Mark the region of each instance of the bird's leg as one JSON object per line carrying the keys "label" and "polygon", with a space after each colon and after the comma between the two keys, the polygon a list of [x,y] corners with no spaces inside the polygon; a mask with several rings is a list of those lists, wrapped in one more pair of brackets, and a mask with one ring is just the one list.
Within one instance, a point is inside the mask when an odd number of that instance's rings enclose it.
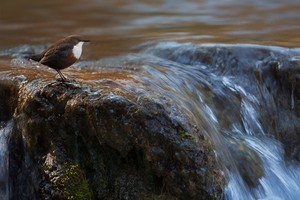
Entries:
{"label": "bird's leg", "polygon": [[62,79],[63,82],[69,81],[68,80],[63,74],[60,70],[56,70]]}

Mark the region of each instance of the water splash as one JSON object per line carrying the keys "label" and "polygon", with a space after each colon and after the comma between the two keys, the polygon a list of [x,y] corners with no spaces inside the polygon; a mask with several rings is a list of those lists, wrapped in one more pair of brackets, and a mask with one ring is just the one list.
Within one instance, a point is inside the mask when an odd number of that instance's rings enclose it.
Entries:
{"label": "water splash", "polygon": [[9,198],[9,160],[8,141],[12,130],[13,124],[13,123],[14,122],[10,121],[5,124],[4,123],[0,124],[0,199],[3,200],[8,200]]}

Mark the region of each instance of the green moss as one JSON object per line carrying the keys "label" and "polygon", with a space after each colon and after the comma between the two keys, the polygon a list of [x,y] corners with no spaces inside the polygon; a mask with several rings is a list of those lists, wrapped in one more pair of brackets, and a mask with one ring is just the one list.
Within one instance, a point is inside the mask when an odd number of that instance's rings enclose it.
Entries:
{"label": "green moss", "polygon": [[75,200],[90,200],[92,196],[90,189],[89,190],[89,185],[83,172],[79,167],[78,164],[70,163],[65,163],[62,170],[63,170],[62,176],[60,178],[55,184],[55,187],[61,191],[66,199]]}

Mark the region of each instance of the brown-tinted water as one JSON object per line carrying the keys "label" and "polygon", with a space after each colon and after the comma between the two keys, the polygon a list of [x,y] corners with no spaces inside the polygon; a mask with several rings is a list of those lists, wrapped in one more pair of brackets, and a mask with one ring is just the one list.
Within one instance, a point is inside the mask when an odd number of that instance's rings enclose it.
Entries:
{"label": "brown-tinted water", "polygon": [[59,0],[48,1],[26,0],[1,0],[0,15],[0,50],[23,45],[47,45],[60,38],[72,34],[81,34],[87,36],[93,41],[84,55],[86,59],[98,59],[108,56],[117,55],[132,51],[133,48],[142,43],[156,41],[174,41],[198,43],[248,43],[292,47],[298,47],[300,40],[300,28],[299,24],[300,18],[300,4],[299,0],[275,1],[266,1],[210,0],[154,0],[145,0],[133,1],[113,0],[109,1],[103,0],[86,1],[82,0],[63,1]]}

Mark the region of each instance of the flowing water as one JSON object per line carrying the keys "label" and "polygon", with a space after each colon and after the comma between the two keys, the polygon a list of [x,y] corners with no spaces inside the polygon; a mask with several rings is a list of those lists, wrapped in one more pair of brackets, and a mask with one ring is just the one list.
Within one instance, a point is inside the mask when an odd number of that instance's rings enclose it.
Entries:
{"label": "flowing water", "polygon": [[[225,195],[227,199],[286,199],[297,200],[300,196],[300,165],[292,161],[287,161],[281,142],[274,138],[276,128],[267,131],[266,124],[262,124],[262,121],[269,121],[263,117],[265,109],[269,107],[268,103],[274,98],[266,89],[267,86],[254,81],[250,87],[241,74],[236,74],[239,69],[235,66],[225,66],[233,68],[225,73],[216,65],[205,65],[198,63],[197,52],[206,46],[200,45],[169,43],[162,43],[146,49],[138,58],[145,57],[142,61],[142,72],[138,73],[136,78],[145,84],[147,89],[152,88],[157,95],[168,96],[177,105],[185,109],[196,122],[200,129],[206,133],[215,146],[217,155],[224,167],[228,180]],[[251,70],[255,70],[256,65],[249,66],[247,78],[252,79]],[[260,94],[256,94],[259,87]],[[247,50],[252,46],[246,46]],[[280,49],[284,52],[289,50]],[[273,113],[268,109],[269,114]],[[297,49],[296,54],[300,53]],[[289,51],[288,55],[293,53]]]}
{"label": "flowing water", "polygon": [[[163,99],[172,99],[172,106],[177,106],[187,114],[190,119],[196,123],[214,145],[216,155],[221,165],[228,182],[225,192],[225,199],[232,200],[250,199],[289,200],[300,200],[300,164],[295,161],[292,156],[286,156],[285,148],[277,132],[283,119],[292,127],[300,123],[299,118],[285,118],[284,112],[270,88],[279,88],[277,81],[267,81],[273,77],[261,77],[269,84],[263,84],[257,77],[256,72],[264,69],[264,65],[268,60],[262,58],[261,54],[267,53],[268,59],[278,63],[278,68],[296,58],[300,53],[298,47],[300,28],[300,4],[298,0],[276,1],[201,0],[177,0],[133,1],[125,2],[121,0],[101,1],[91,1],[87,3],[83,0],[43,2],[34,0],[22,1],[14,1],[2,0],[0,10],[0,69],[11,70],[19,67],[32,69],[31,63],[27,63],[21,59],[12,59],[34,51],[39,51],[58,38],[71,34],[83,34],[93,41],[84,49],[82,61],[74,65],[73,69],[67,69],[66,72],[86,80],[92,79],[91,84],[97,84],[102,70],[115,72],[120,80],[128,75],[140,83],[137,89],[156,96],[167,107],[171,106]],[[8,181],[7,140],[11,124],[0,127],[0,199],[8,199]],[[225,45],[203,44],[201,43],[244,44],[274,45],[272,46],[242,45],[241,53],[234,52],[238,56],[244,56],[246,65],[240,66],[231,55],[222,55]],[[219,48],[213,62],[200,62],[198,57],[199,53],[210,47]],[[288,112],[292,112],[300,106],[292,85],[288,98],[290,103]],[[245,49],[253,49],[258,51],[247,57]],[[285,55],[286,62],[281,60],[279,53]],[[44,73],[41,67],[38,72],[34,67],[34,73]],[[173,113],[171,108],[171,114],[184,120],[182,116]],[[24,70],[24,77],[33,76]],[[230,50],[241,46],[229,45]],[[218,60],[227,59],[233,61],[228,63]],[[275,46],[280,46],[292,48],[280,48]]]}
{"label": "flowing water", "polygon": [[8,200],[9,198],[9,179],[8,175],[9,167],[9,162],[8,157],[9,159],[8,143],[13,124],[12,122],[5,123],[1,123],[0,121],[0,199],[3,200]]}

